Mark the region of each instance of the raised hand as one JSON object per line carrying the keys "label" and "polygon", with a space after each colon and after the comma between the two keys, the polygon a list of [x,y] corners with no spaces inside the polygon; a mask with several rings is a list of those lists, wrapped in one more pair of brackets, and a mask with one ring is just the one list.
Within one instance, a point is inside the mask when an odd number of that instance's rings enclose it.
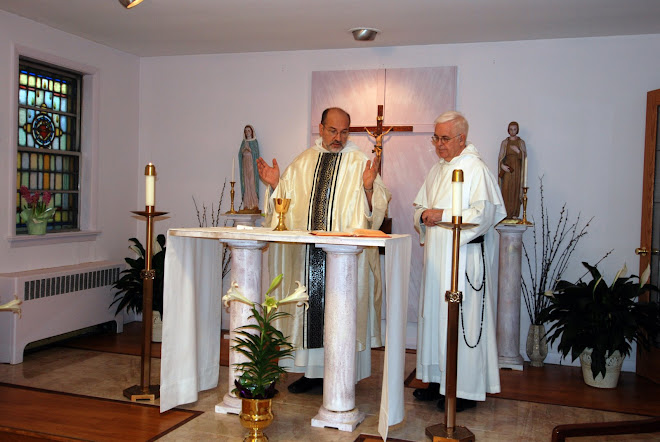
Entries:
{"label": "raised hand", "polygon": [[376,156],[374,160],[369,160],[366,164],[365,169],[363,173],[363,184],[365,189],[373,189],[373,184],[378,174],[380,163],[380,157]]}
{"label": "raised hand", "polygon": [[279,181],[280,173],[279,167],[276,159],[273,159],[273,166],[271,167],[263,158],[259,157],[257,160],[257,167],[260,178],[274,189],[278,185]]}

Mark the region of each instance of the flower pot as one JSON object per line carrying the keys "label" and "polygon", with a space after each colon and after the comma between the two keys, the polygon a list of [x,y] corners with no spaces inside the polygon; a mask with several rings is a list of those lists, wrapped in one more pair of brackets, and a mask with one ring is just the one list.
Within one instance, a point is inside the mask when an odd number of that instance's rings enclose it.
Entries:
{"label": "flower pot", "polygon": [[534,367],[542,367],[545,359],[548,353],[547,343],[545,335],[546,333],[544,325],[538,325],[530,324],[526,344],[526,353],[530,360],[530,365]]}
{"label": "flower pot", "polygon": [[274,417],[272,413],[272,399],[251,399],[241,398],[242,402],[242,408],[239,416],[241,425],[249,430],[243,441],[246,442],[257,442],[268,441],[267,437],[262,430],[271,424]]}
{"label": "flower pot", "polygon": [[46,233],[47,225],[47,221],[40,221],[31,219],[26,222],[28,234],[33,235],[43,235]]}
{"label": "flower pot", "polygon": [[600,373],[594,379],[591,367],[591,356],[593,349],[591,348],[586,348],[580,355],[580,360],[582,369],[583,379],[587,385],[598,388],[605,388],[609,389],[616,388],[624,358],[621,355],[619,351],[612,352],[612,355],[607,355],[606,362],[606,370],[604,378]]}
{"label": "flower pot", "polygon": [[162,342],[162,326],[163,328],[161,317],[159,311],[153,311],[152,330],[152,342]]}

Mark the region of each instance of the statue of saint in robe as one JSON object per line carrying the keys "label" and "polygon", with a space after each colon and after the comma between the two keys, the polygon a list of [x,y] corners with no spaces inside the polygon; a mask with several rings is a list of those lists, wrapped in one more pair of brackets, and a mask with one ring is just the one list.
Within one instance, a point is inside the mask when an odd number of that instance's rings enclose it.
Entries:
{"label": "statue of saint in robe", "polygon": [[524,176],[523,163],[527,155],[525,142],[518,136],[519,126],[517,122],[513,121],[508,124],[509,136],[502,141],[498,158],[498,169],[499,185],[504,201],[508,219],[518,218],[522,201],[522,191]]}

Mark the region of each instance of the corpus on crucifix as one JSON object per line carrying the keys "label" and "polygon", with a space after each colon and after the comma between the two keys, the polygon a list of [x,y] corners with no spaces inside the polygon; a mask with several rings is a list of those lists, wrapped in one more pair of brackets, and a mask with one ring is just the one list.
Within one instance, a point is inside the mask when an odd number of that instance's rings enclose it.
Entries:
{"label": "corpus on crucifix", "polygon": [[372,150],[381,160],[379,168],[379,172],[382,177],[382,161],[383,137],[391,131],[400,132],[413,132],[413,126],[389,126],[386,130],[383,126],[384,116],[384,105],[378,105],[377,118],[377,126],[359,127],[349,127],[351,133],[365,132],[370,136],[374,138],[374,149]]}

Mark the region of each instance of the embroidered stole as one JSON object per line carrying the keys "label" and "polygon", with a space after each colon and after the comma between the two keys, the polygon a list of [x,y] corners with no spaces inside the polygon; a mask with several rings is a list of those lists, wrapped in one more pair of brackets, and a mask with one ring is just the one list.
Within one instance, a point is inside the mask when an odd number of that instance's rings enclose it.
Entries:
{"label": "embroidered stole", "polygon": [[[309,348],[318,348],[323,347],[324,313],[326,265],[326,253],[312,244],[308,244],[306,251],[306,274],[309,302],[304,329],[304,347]],[[310,198],[307,226],[307,230],[332,230],[332,214],[335,209],[334,203],[337,181],[337,177],[342,157],[342,153],[322,153],[318,158],[314,174],[314,184]]]}

